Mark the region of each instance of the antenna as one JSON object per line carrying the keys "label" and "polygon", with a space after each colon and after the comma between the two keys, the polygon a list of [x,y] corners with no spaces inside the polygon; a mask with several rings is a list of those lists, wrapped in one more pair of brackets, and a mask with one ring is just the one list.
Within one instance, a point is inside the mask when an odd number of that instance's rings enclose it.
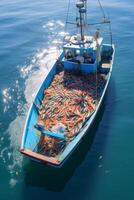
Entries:
{"label": "antenna", "polygon": [[86,24],[85,25],[86,11],[86,0],[80,0],[76,2],[76,6],[78,9],[79,13],[79,17],[77,17],[76,22],[77,22],[77,26],[81,28],[80,29],[81,41],[84,41],[84,29],[83,29]]}

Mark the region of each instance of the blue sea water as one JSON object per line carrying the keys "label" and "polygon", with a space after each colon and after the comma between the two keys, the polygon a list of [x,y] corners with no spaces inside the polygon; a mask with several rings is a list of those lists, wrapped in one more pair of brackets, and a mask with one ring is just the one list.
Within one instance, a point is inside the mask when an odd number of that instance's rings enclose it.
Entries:
{"label": "blue sea water", "polygon": [[[133,59],[134,51],[133,47],[134,39],[134,4],[132,0],[124,1],[126,0],[102,0],[103,7],[112,20],[113,40],[116,45],[116,53],[112,76],[104,103],[95,124],[90,131],[71,158],[62,169],[55,169],[41,165],[23,157],[19,151],[23,129],[28,109],[33,98],[46,73],[58,55],[61,46],[65,28],[64,24],[67,10],[68,0],[60,1],[36,0],[1,0],[0,3],[0,131],[0,200],[17,199],[15,200],[46,199],[55,199],[102,200],[133,200],[134,198],[134,100],[134,64]],[[87,1],[90,7],[89,12],[89,19],[95,21],[95,17],[101,17],[101,13],[98,11],[97,0]],[[70,12],[71,18],[75,17],[75,12]],[[72,1],[72,5],[76,1]]]}

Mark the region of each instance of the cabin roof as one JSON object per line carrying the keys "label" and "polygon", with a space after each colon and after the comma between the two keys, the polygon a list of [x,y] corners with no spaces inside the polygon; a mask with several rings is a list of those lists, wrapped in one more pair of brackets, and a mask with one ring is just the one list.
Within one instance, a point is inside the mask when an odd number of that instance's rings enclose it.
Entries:
{"label": "cabin roof", "polygon": [[[90,38],[89,36],[90,42],[86,42],[83,44],[78,44],[77,40],[76,43],[72,43],[71,40],[66,44],[65,44],[63,48],[66,49],[91,49],[96,50],[97,45],[97,41],[93,38],[95,37],[90,36]],[[100,37],[96,40],[98,40],[98,44],[100,47],[103,41],[103,38],[101,37]]]}

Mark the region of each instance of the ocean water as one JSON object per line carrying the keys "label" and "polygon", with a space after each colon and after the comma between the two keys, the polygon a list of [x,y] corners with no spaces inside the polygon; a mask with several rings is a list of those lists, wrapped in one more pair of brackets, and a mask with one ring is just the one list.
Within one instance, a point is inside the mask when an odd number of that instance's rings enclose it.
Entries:
{"label": "ocean water", "polygon": [[[0,131],[0,200],[16,199],[17,200],[31,200],[39,198],[47,200],[56,199],[60,200],[64,199],[93,200],[134,200],[134,100],[134,64],[133,60],[134,52],[133,46],[134,40],[134,4],[132,0],[124,1],[126,0],[102,0],[104,9],[112,21],[113,39],[116,46],[116,53],[112,76],[110,82],[105,100],[103,105],[93,127],[72,156],[62,169],[54,169],[50,167],[41,165],[23,157],[19,151],[23,129],[28,109],[38,88],[42,81],[45,74],[53,63],[58,55],[61,47],[65,29],[64,23],[66,18],[68,0],[59,0],[55,1],[41,0],[36,1],[34,0],[0,0]],[[95,17],[102,17],[100,11],[98,12],[97,0],[90,0],[88,3],[90,7],[88,13],[90,21],[95,21]],[[75,15],[74,11],[70,13],[71,20]],[[76,1],[71,1],[71,9],[74,9],[73,5]]]}

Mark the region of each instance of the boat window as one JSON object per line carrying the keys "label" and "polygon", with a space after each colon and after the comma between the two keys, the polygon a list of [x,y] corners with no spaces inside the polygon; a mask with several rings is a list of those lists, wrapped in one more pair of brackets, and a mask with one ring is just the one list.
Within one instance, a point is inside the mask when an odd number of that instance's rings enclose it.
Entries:
{"label": "boat window", "polygon": [[72,58],[74,56],[74,52],[70,49],[66,49],[64,52],[65,58],[68,59]]}
{"label": "boat window", "polygon": [[80,54],[80,50],[75,50],[75,56],[81,55]]}

